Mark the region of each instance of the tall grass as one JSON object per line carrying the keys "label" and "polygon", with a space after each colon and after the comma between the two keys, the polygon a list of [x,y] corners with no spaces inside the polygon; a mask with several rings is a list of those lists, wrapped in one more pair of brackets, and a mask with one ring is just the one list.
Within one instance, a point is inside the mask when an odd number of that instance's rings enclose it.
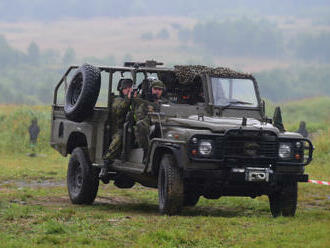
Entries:
{"label": "tall grass", "polygon": [[46,152],[50,150],[49,144],[50,130],[50,108],[45,106],[43,107],[17,106],[13,105],[2,105],[0,108],[0,152],[13,153],[31,152],[30,139],[28,129],[31,123],[32,119],[37,118],[40,131],[37,144],[35,148],[37,152]]}
{"label": "tall grass", "polygon": [[[0,105],[0,152],[20,153],[24,152],[26,153],[31,151],[28,129],[32,119],[37,117],[40,130],[40,132],[36,148],[36,152],[48,152],[52,150],[49,145],[50,133],[51,108],[47,106],[30,106],[8,105]],[[300,121],[306,121],[309,133],[322,132],[320,131],[327,132],[330,125],[330,97],[322,97],[290,102],[284,104],[280,104],[282,111],[283,119],[286,129],[293,131],[298,129]],[[267,115],[272,117],[276,105],[270,102],[267,102]]]}
{"label": "tall grass", "polygon": [[285,128],[290,131],[294,131],[298,130],[300,121],[305,121],[307,125],[307,129],[310,133],[314,133],[322,130],[326,132],[330,124],[330,97],[321,97],[317,98],[311,98],[295,101],[284,103],[276,104],[266,100],[266,113],[269,117],[273,117],[274,110],[276,106],[280,106],[282,113],[282,117]]}

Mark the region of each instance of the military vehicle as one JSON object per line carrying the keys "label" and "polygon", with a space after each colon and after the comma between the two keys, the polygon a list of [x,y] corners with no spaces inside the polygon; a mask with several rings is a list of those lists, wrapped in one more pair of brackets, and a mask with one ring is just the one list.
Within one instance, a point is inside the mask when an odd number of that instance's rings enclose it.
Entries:
{"label": "military vehicle", "polygon": [[[153,77],[162,80],[166,86],[165,98],[169,101],[161,104],[159,111],[148,113],[151,124],[148,153],[144,154],[143,149],[137,147],[134,136],[134,119],[129,111],[123,130],[123,145],[120,157],[111,164],[108,174],[101,179],[105,184],[112,180],[118,188],[132,188],[136,182],[148,187],[158,188],[160,213],[172,215],[180,213],[185,206],[195,206],[201,195],[211,200],[224,196],[245,196],[254,198],[265,194],[269,197],[270,209],[273,216],[295,216],[297,202],[297,182],[308,182],[308,175],[304,173],[305,166],[312,161],[313,147],[311,141],[296,133],[286,132],[281,122],[280,112],[276,113],[274,121],[265,115],[265,103],[260,97],[257,82],[252,75],[221,67],[215,68],[204,66],[175,66],[171,68],[162,67],[162,63],[150,60],[142,63],[134,62],[127,62],[122,66],[94,66],[93,65],[70,66],[55,88],[52,109],[51,136],[51,146],[64,156],[71,154],[67,171],[67,184],[69,196],[73,204],[92,204],[96,196],[100,182],[99,173],[104,164],[103,157],[111,141],[112,129],[112,103],[118,92],[114,90],[121,79],[129,77],[134,81],[134,89],[142,96],[148,92],[148,78]],[[100,90],[106,100],[105,106],[99,106],[98,101],[101,84],[108,90]],[[61,93],[66,100],[60,105],[58,98]]]}

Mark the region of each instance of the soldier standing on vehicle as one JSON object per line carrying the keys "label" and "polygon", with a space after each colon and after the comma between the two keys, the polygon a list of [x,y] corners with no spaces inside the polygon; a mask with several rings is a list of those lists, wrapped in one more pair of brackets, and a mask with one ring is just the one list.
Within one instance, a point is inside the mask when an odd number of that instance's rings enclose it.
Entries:
{"label": "soldier standing on vehicle", "polygon": [[118,84],[117,90],[120,92],[120,96],[115,98],[112,105],[112,129],[113,127],[112,134],[112,140],[110,144],[109,148],[104,157],[105,163],[105,167],[101,170],[99,178],[101,178],[106,176],[108,170],[108,166],[117,158],[119,157],[122,148],[122,128],[124,124],[127,113],[130,108],[130,101],[132,90],[133,81],[128,78],[124,79],[121,79]]}
{"label": "soldier standing on vehicle", "polygon": [[151,83],[151,94],[147,94],[146,101],[135,106],[135,116],[136,120],[135,131],[135,135],[138,146],[144,150],[144,158],[146,157],[148,150],[149,145],[150,125],[150,121],[148,116],[148,112],[160,112],[160,103],[166,101],[166,99],[162,97],[165,87],[162,81],[158,80],[153,80]]}

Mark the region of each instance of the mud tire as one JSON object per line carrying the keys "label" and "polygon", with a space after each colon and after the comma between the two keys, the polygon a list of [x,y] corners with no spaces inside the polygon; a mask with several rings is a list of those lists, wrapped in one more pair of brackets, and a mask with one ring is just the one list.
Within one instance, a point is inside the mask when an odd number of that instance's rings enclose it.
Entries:
{"label": "mud tire", "polygon": [[99,184],[98,175],[98,169],[93,167],[92,167],[88,154],[88,149],[79,147],[73,150],[71,157],[69,161],[67,175],[67,186],[70,199],[73,204],[92,204],[96,197],[98,189]]}
{"label": "mud tire", "polygon": [[97,101],[99,95],[101,82],[101,74],[99,69],[95,67],[88,64],[85,64],[78,68],[71,81],[67,90],[65,100],[64,111],[65,115],[69,120],[77,122],[81,122],[92,115],[94,107]]}
{"label": "mud tire", "polygon": [[297,201],[298,191],[297,182],[293,184],[291,184],[289,185],[284,188],[282,192],[283,205],[282,210],[282,215],[285,217],[291,217],[295,216],[296,209],[297,205]]}
{"label": "mud tire", "polygon": [[270,209],[273,216],[274,217],[282,216],[287,217],[291,217],[295,216],[296,209],[297,205],[297,197],[298,193],[297,182],[292,183],[288,184],[282,186],[281,190],[277,192],[275,192],[269,195]]}
{"label": "mud tire", "polygon": [[174,215],[179,213],[182,211],[184,194],[184,188],[183,183],[182,172],[176,165],[176,161],[172,154],[166,154],[161,158],[158,179],[158,187],[159,203],[159,207],[160,213],[170,215]]}

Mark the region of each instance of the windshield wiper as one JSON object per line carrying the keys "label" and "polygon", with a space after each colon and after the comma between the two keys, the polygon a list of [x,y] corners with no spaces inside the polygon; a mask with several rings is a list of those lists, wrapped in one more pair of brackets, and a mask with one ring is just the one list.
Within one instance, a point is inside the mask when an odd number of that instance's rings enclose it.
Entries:
{"label": "windshield wiper", "polygon": [[231,100],[233,101],[229,101],[229,105],[232,104],[237,104],[248,105],[252,105],[253,103],[243,101],[237,100]]}
{"label": "windshield wiper", "polygon": [[222,105],[217,105],[216,108],[219,109],[219,116],[223,116],[222,115],[223,110],[233,105],[234,104],[250,105],[254,104],[253,103],[237,100],[230,100],[232,101],[227,101],[226,104]]}

